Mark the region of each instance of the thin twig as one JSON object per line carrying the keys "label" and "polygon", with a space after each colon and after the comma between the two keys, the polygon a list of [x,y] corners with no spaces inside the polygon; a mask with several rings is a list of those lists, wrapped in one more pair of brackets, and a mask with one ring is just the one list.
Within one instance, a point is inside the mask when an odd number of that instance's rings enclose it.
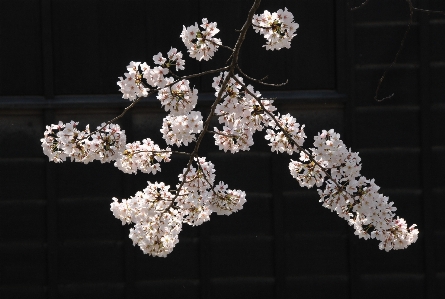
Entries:
{"label": "thin twig", "polygon": [[[193,78],[203,76],[209,74],[220,72],[227,70],[229,67],[227,66],[225,67],[224,67],[207,71],[206,71],[199,73],[186,76],[181,77],[181,80]],[[178,82],[177,80],[176,82]]]}
{"label": "thin twig", "polygon": [[252,27],[255,27],[263,29],[272,29],[272,27],[265,27],[253,24],[252,23]]}
{"label": "thin twig", "polygon": [[[365,1],[359,5],[355,7],[353,7],[352,6],[351,11],[354,11],[362,8],[369,3],[370,0],[367,0]],[[348,1],[348,6],[350,6],[350,4]]]}
{"label": "thin twig", "polygon": [[225,48],[233,52],[233,49],[227,46],[222,44],[223,43],[219,44],[217,43],[212,40],[204,38],[202,38],[202,39],[211,43],[215,45],[220,47]]}
{"label": "thin twig", "polygon": [[239,136],[237,135],[231,134],[227,134],[220,132],[218,132],[209,130],[206,132],[213,134],[219,135],[232,138],[239,138]]}
{"label": "thin twig", "polygon": [[413,10],[416,11],[427,13],[430,14],[428,13],[440,14],[445,15],[445,11],[438,11],[432,10],[422,9],[414,7],[413,6]]}
{"label": "thin twig", "polygon": [[237,63],[237,69],[240,73],[243,76],[250,80],[262,85],[278,87],[286,85],[288,82],[287,78],[286,81],[287,82],[281,83],[276,84],[263,82],[268,76],[267,76],[262,79],[256,79],[245,74],[239,66]]}
{"label": "thin twig", "polygon": [[206,174],[205,171],[204,171],[199,163],[196,164],[198,164],[198,168],[201,169],[201,173],[203,174],[204,179],[210,187],[214,195],[221,199],[224,199],[219,193],[215,191],[214,186],[210,183]]}
{"label": "thin twig", "polygon": [[[409,14],[409,22],[406,29],[398,50],[392,62],[386,69],[380,79],[376,88],[375,95],[374,99],[379,102],[392,98],[394,95],[394,93],[388,96],[384,97],[380,99],[378,97],[380,89],[388,71],[396,64],[399,56],[402,51],[409,32],[413,23],[413,12],[416,11],[430,14],[428,13],[440,14],[445,15],[445,11],[439,11],[423,9],[414,7],[412,0],[406,0],[410,11]],[[366,0],[358,6],[351,8],[351,12],[362,8],[370,2],[370,0]]]}
{"label": "thin twig", "polygon": [[144,153],[146,153],[145,152],[154,154],[165,153],[178,154],[190,156],[191,154],[192,153],[178,151],[174,151],[164,150],[159,151],[141,150],[136,150],[138,151],[131,152],[131,154]]}
{"label": "thin twig", "polygon": [[399,56],[402,51],[409,32],[413,23],[413,6],[411,0],[406,0],[408,4],[410,11],[409,18],[409,22],[406,29],[398,50],[391,64],[388,66],[379,80],[378,84],[376,88],[374,100],[378,101],[376,102],[381,102],[388,99],[392,98],[394,95],[394,93],[388,96],[379,99],[379,91],[388,71],[396,64]]}

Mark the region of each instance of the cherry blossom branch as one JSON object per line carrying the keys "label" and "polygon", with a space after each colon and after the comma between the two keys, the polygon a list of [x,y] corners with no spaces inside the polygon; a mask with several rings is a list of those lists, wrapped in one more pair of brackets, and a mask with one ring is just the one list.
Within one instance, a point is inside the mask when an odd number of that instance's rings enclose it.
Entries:
{"label": "cherry blossom branch", "polygon": [[214,185],[210,182],[208,177],[203,169],[199,163],[198,164],[198,168],[200,169],[204,179],[207,183],[210,188],[215,196],[222,199],[221,195],[216,191]]}
{"label": "cherry blossom branch", "polygon": [[[232,57],[232,61],[228,69],[229,75],[223,80],[222,87],[218,93],[217,98],[212,105],[210,109],[209,115],[203,125],[203,129],[197,139],[194,149],[190,155],[190,158],[187,164],[183,177],[186,177],[189,172],[190,172],[192,163],[194,159],[198,155],[199,148],[204,136],[207,132],[212,118],[214,114],[216,107],[223,97],[223,92],[227,86],[231,77],[233,76],[235,67],[236,67],[238,60],[239,53],[242,45],[245,38],[246,33],[252,22],[252,18],[254,14],[258,8],[261,0],[256,0],[249,11],[247,19],[244,24],[242,28],[234,48]],[[186,180],[184,180],[179,184],[178,190],[181,190]],[[178,191],[174,198],[174,201],[179,193]]]}
{"label": "cherry blossom branch", "polygon": [[309,158],[309,160],[319,167],[331,181],[335,183],[339,190],[343,190],[343,186],[333,179],[328,170],[323,167],[319,162],[315,160],[314,156],[307,150],[303,147],[297,144],[298,143],[288,132],[280,123],[272,112],[268,111],[264,106],[262,102],[262,99],[258,98],[255,94],[250,91],[245,84],[241,82],[238,78],[234,77],[235,81],[243,87],[246,93],[253,97],[259,104],[264,112],[270,117],[283,133],[286,137],[293,145],[297,146],[298,150],[304,152]]}
{"label": "cherry blossom branch", "polygon": [[[117,120],[121,118],[132,108],[142,99],[148,97],[163,88],[150,88],[150,91],[147,96],[143,97],[138,97],[128,106],[122,111],[122,113],[110,120],[105,123],[101,128],[91,132],[91,133],[80,140],[79,141],[89,138],[94,134],[98,132],[103,130],[104,128]],[[166,85],[166,87],[170,87],[179,82],[183,80],[200,77],[203,76],[224,71],[228,69],[228,67],[222,67],[220,68],[206,71],[194,74],[184,76],[180,77],[172,83]]]}
{"label": "cherry blossom branch", "polygon": [[[418,232],[414,225],[407,229],[404,219],[394,220],[392,204],[376,192],[378,188],[373,181],[360,176],[360,159],[358,154],[347,150],[339,135],[332,130],[315,137],[315,148],[305,149],[303,143],[305,138],[304,125],[300,126],[292,116],[272,113],[276,110],[271,100],[262,98],[251,86],[243,83],[243,77],[261,85],[281,86],[287,83],[275,84],[263,82],[267,77],[259,80],[245,74],[238,65],[240,51],[249,26],[266,38],[265,50],[278,50],[289,47],[299,25],[293,21],[293,15],[287,9],[255,15],[261,0],[255,0],[233,48],[224,47],[232,52],[224,67],[186,76],[179,76],[169,68],[175,66],[177,71],[184,68],[183,54],[172,47],[165,58],[160,53],[152,57],[156,65],[153,69],[147,63],[131,62],[127,67],[128,73],[118,81],[123,98],[133,101],[122,113],[90,133],[89,126],[83,131],[76,130],[77,122],[48,126],[41,141],[44,152],[55,162],[62,162],[68,157],[75,161],[86,163],[96,160],[103,162],[117,161],[113,164],[125,173],[155,173],[161,170],[159,162],[169,162],[172,154],[188,155],[189,159],[174,189],[163,183],[148,183],[147,188],[120,202],[115,197],[110,207],[115,217],[126,223],[135,225],[130,230],[130,237],[144,252],[154,256],[165,256],[173,250],[183,223],[197,225],[209,220],[212,213],[228,215],[241,209],[245,201],[245,191],[228,189],[222,181],[215,185],[214,164],[198,155],[203,138],[210,132],[221,149],[235,153],[241,150],[249,150],[253,142],[252,133],[268,126],[266,138],[275,152],[299,153],[301,162],[290,160],[289,169],[302,187],[325,186],[325,190],[318,189],[323,206],[335,211],[354,226],[360,238],[376,238],[381,241],[379,247],[386,250],[403,248],[416,241]],[[163,108],[170,113],[164,118],[161,131],[167,144],[180,146],[195,142],[192,152],[172,151],[169,147],[162,149],[149,138],[126,144],[125,132],[112,122],[120,118],[139,101],[156,92]],[[213,36],[219,32],[216,22],[210,23],[204,18],[199,30],[198,24],[183,28],[181,37],[191,57],[200,60],[211,59],[222,42]],[[216,91],[216,97],[204,122],[200,111],[194,111],[197,101],[197,90],[189,85],[188,79],[219,72],[212,85]],[[210,124],[215,115],[224,126],[223,130],[209,130]],[[380,205],[381,211],[369,204],[369,197]],[[241,76],[235,74],[237,69]],[[367,232],[372,228],[371,235]]]}

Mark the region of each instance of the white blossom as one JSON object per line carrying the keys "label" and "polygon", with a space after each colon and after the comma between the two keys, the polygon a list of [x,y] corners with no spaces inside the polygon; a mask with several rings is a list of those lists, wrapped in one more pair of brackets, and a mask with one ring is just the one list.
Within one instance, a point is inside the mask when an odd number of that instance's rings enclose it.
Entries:
{"label": "white blossom", "polygon": [[169,190],[169,186],[162,183],[154,183],[148,182],[148,186],[142,191],[137,192],[135,196],[128,199],[124,199],[119,203],[116,197],[114,198],[110,208],[114,216],[122,221],[122,224],[134,224],[134,227],[130,229],[130,233],[129,237],[133,240],[133,245],[138,245],[144,253],[154,256],[165,257],[170,253],[178,242],[178,235],[182,228],[182,221],[181,214],[176,210],[171,207],[173,195]]}
{"label": "white blossom", "polygon": [[253,27],[256,32],[264,36],[267,41],[265,46],[267,50],[278,50],[282,48],[290,48],[290,43],[293,37],[296,36],[295,31],[299,28],[299,24],[294,22],[294,18],[292,13],[285,8],[284,11],[281,9],[276,12],[272,13],[266,10],[265,10],[263,14],[258,15],[254,15],[252,22]]}
{"label": "white blossom", "polygon": [[183,30],[180,36],[188,50],[190,57],[194,58],[200,61],[203,59],[207,61],[207,60],[211,59],[221,43],[220,39],[214,37],[220,30],[216,27],[218,23],[214,22],[209,23],[207,19],[203,17],[201,27],[205,30],[201,31],[199,28],[197,23],[194,25],[187,27],[183,26]]}
{"label": "white blossom", "polygon": [[167,58],[163,57],[161,52],[153,56],[154,63],[158,65],[152,68],[146,63],[137,62],[131,61],[127,67],[128,73],[124,73],[125,77],[119,77],[117,84],[120,88],[120,92],[123,94],[123,98],[133,101],[139,98],[148,96],[148,93],[151,88],[163,88],[168,84],[173,82],[172,78],[166,76],[170,72],[169,68],[175,67],[176,71],[184,69],[184,61],[182,58],[182,53],[178,52],[176,48],[171,48],[167,54]]}
{"label": "white blossom", "polygon": [[181,144],[187,145],[195,140],[195,134],[200,133],[203,128],[202,114],[198,111],[192,111],[185,115],[169,115],[164,118],[162,128],[160,131],[163,133],[163,137],[167,144],[171,145],[175,144],[178,146],[183,145]]}
{"label": "white blossom", "polygon": [[151,173],[155,174],[161,171],[159,162],[170,162],[171,151],[170,148],[163,150],[150,139],[149,138],[142,140],[142,143],[138,141],[127,144],[125,150],[119,154],[119,158],[114,164],[117,168],[126,173],[132,173],[136,174],[138,169],[139,170],[144,173]]}
{"label": "white blossom", "polygon": [[[265,107],[263,109],[257,99],[261,99],[261,94],[255,91],[251,85],[246,86],[248,90],[243,90],[241,85],[234,79],[231,78],[225,88],[221,95],[222,101],[216,106],[215,113],[219,121],[223,126],[222,130],[215,127],[214,132],[215,144],[219,146],[219,149],[233,153],[250,150],[250,146],[254,145],[253,136],[254,132],[263,130],[263,125],[270,122],[269,116],[265,111],[272,112],[277,109],[272,105],[273,101],[265,100],[261,100],[261,104]],[[215,90],[215,96],[218,96],[222,86],[222,82],[229,73],[225,72],[213,78],[214,81],[212,85]],[[243,79],[237,75],[234,76],[242,83]]]}
{"label": "white blossom", "polygon": [[301,125],[295,121],[297,120],[289,114],[283,115],[278,114],[277,118],[277,123],[272,118],[269,122],[269,127],[272,129],[267,129],[265,139],[269,141],[269,145],[272,151],[281,153],[285,152],[289,154],[297,153],[301,150],[298,148],[303,146],[304,141],[306,137],[304,130],[305,125]]}
{"label": "white blossom", "polygon": [[[380,241],[379,248],[388,251],[392,249],[403,249],[417,240],[418,232],[415,225],[408,228],[404,219],[395,216],[396,209],[387,197],[378,192],[379,188],[373,180],[369,180],[360,175],[361,165],[361,160],[357,153],[352,152],[346,148],[338,133],[331,131],[323,131],[315,137],[314,146],[308,152],[300,153],[300,161],[291,161],[289,168],[293,177],[299,182],[300,186],[310,188],[315,185],[319,186],[318,192],[323,206],[337,213],[340,217],[345,219],[355,230],[355,235],[365,239],[375,238]],[[324,182],[324,189],[321,188]]]}
{"label": "white blossom", "polygon": [[171,79],[166,81],[170,86],[160,90],[157,97],[161,102],[162,106],[164,106],[165,110],[170,112],[170,114],[174,116],[187,114],[194,109],[197,103],[198,96],[197,95],[198,91],[194,88],[190,88],[188,80],[182,80],[172,85],[170,85],[173,81],[172,77]]}
{"label": "white blossom", "polygon": [[120,92],[123,94],[122,98],[133,101],[140,97],[146,97],[148,94],[148,89],[143,86],[142,81],[142,75],[139,69],[140,62],[135,62],[131,61],[127,67],[128,73],[124,73],[125,77],[119,77],[117,84],[120,88]]}
{"label": "white blossom", "polygon": [[81,162],[86,164],[94,160],[99,160],[103,163],[116,160],[124,149],[126,140],[125,131],[120,129],[119,125],[115,124],[107,124],[103,123],[92,133],[87,125],[85,130],[81,131],[77,129],[78,122],[70,121],[72,122],[64,124],[60,121],[58,125],[47,126],[44,136],[41,140],[44,153],[49,157],[50,161],[59,162],[64,162],[68,156],[72,161]]}

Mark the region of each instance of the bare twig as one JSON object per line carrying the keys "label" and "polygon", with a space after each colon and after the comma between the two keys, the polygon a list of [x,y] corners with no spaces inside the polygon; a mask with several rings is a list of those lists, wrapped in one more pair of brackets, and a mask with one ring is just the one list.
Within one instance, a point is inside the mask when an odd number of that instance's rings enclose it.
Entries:
{"label": "bare twig", "polygon": [[236,67],[240,74],[248,79],[257,83],[260,84],[268,86],[280,87],[285,85],[289,82],[288,81],[287,79],[286,82],[282,83],[280,83],[276,84],[263,82],[269,76],[267,76],[262,79],[256,79],[245,74],[239,66],[238,63]]}
{"label": "bare twig", "polygon": [[[414,7],[412,0],[405,0],[409,8],[409,22],[406,29],[398,50],[392,62],[386,69],[380,79],[376,88],[374,99],[379,102],[392,98],[394,95],[394,93],[388,96],[379,99],[379,95],[380,89],[388,71],[396,64],[399,56],[403,49],[409,32],[413,23],[413,12],[416,11],[430,14],[428,13],[440,14],[445,15],[445,11],[439,11],[423,9]],[[358,6],[351,8],[351,12],[362,8],[370,2],[370,0],[366,0]]]}
{"label": "bare twig", "polygon": [[379,80],[378,84],[376,88],[374,99],[375,100],[379,102],[392,98],[394,95],[394,93],[388,96],[379,99],[379,91],[388,71],[396,64],[399,56],[402,51],[409,32],[413,23],[413,11],[414,9],[411,0],[406,0],[408,4],[410,10],[409,17],[409,22],[406,29],[403,37],[401,41],[400,46],[391,64],[388,66]]}
{"label": "bare twig", "polygon": [[431,13],[436,14],[440,14],[445,15],[445,11],[438,11],[432,10],[422,9],[414,7],[413,6],[413,10],[416,11],[422,12],[430,14]]}
{"label": "bare twig", "polygon": [[[365,0],[364,2],[359,5],[355,7],[351,7],[351,11],[354,11],[362,8],[367,5],[370,1],[371,0]],[[350,4],[348,1],[348,5],[350,6]]]}
{"label": "bare twig", "polygon": [[[187,79],[194,78],[202,76],[209,74],[221,72],[226,70],[230,68],[227,66],[225,67],[224,67],[207,71],[206,71],[199,73],[186,76],[181,77],[180,81],[181,80]],[[175,81],[175,83],[177,82],[179,81]]]}

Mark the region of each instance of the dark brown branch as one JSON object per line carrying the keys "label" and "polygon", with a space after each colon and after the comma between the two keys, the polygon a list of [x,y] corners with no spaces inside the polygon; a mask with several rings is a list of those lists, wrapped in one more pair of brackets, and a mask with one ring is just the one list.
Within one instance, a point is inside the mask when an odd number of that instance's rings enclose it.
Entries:
{"label": "dark brown branch", "polygon": [[174,82],[173,84],[176,83],[181,80],[187,79],[194,78],[202,76],[209,74],[221,72],[226,70],[230,68],[227,66],[225,67],[224,67],[212,70],[206,71],[199,73],[186,76],[181,77],[181,79],[179,80]]}
{"label": "dark brown branch", "polygon": [[237,69],[243,77],[244,77],[259,84],[265,85],[268,86],[280,87],[285,85],[289,82],[288,81],[287,79],[286,82],[282,83],[280,83],[276,84],[263,82],[268,76],[267,76],[262,79],[256,79],[252,77],[249,76],[242,71],[238,64],[237,65],[236,67]]}
{"label": "dark brown branch", "polygon": [[229,47],[222,44],[219,44],[215,42],[214,41],[209,39],[203,38],[203,40],[207,41],[215,45],[220,47],[225,48],[233,52],[233,49]]}

